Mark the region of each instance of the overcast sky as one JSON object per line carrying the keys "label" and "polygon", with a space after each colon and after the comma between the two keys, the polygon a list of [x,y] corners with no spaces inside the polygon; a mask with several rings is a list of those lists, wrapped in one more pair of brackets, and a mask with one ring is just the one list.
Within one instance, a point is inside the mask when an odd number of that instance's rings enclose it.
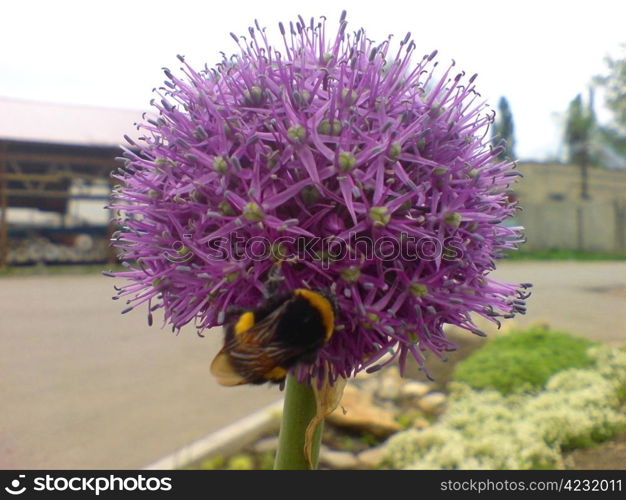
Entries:
{"label": "overcast sky", "polygon": [[604,56],[619,53],[620,44],[626,43],[626,2],[622,0],[567,1],[555,0],[496,1],[484,0],[409,1],[385,0],[381,2],[325,0],[307,2],[287,1],[171,0],[45,1],[21,0],[2,2],[0,38],[0,97],[123,108],[148,109],[152,88],[163,82],[161,67],[178,68],[177,54],[184,54],[193,66],[212,65],[220,59],[219,52],[234,53],[236,47],[228,32],[245,34],[255,18],[268,27],[271,38],[278,39],[277,22],[294,20],[298,12],[305,17],[326,15],[334,27],[342,9],[348,10],[349,29],[365,28],[370,39],[381,40],[391,33],[401,39],[408,30],[413,33],[419,54],[439,50],[439,60],[442,65],[455,58],[459,70],[479,74],[476,87],[494,108],[501,94],[509,99],[515,121],[518,157],[541,159],[559,154],[560,122],[558,116],[578,92],[585,92],[592,76],[605,71]]}

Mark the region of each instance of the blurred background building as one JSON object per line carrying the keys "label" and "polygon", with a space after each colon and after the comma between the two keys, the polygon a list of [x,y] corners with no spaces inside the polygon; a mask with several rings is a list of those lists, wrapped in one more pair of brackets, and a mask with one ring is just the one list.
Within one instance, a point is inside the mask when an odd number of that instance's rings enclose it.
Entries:
{"label": "blurred background building", "polygon": [[0,99],[0,176],[0,265],[55,264],[67,264],[103,262],[111,258],[108,248],[108,212],[105,208],[111,185],[110,173],[116,166],[115,157],[120,155],[119,143],[123,133],[130,129],[140,114],[133,111],[39,103],[15,100]]}

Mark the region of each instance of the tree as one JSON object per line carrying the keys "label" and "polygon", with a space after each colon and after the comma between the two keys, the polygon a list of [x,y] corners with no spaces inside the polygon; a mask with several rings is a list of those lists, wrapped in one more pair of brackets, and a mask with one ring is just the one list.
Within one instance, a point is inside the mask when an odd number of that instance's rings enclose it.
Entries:
{"label": "tree", "polygon": [[618,60],[607,56],[606,61],[608,68],[608,74],[594,77],[594,82],[597,87],[603,90],[605,98],[605,104],[612,116],[610,122],[603,124],[598,127],[599,137],[603,144],[609,148],[617,157],[621,166],[626,166],[626,45],[622,45],[622,49],[624,53]]}
{"label": "tree", "polygon": [[593,111],[591,102],[587,107],[584,106],[581,94],[579,94],[570,102],[566,117],[565,137],[568,153],[568,161],[573,164],[579,165],[589,159],[589,152],[591,139],[595,123],[595,114]]}
{"label": "tree", "polygon": [[589,198],[588,189],[588,169],[591,157],[591,144],[596,124],[595,114],[593,110],[593,93],[590,89],[590,97],[588,106],[584,106],[581,94],[579,94],[570,102],[566,116],[565,141],[567,148],[569,162],[580,167],[581,171],[581,197],[584,199]]}
{"label": "tree", "polygon": [[498,111],[492,132],[493,141],[505,147],[499,157],[502,160],[515,157],[514,150],[515,146],[514,129],[513,116],[508,101],[505,97],[501,97],[498,104]]}

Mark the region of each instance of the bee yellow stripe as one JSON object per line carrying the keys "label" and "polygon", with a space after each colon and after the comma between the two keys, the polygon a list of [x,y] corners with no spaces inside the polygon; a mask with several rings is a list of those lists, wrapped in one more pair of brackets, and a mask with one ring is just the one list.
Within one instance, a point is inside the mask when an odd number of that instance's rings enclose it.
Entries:
{"label": "bee yellow stripe", "polygon": [[255,317],[254,312],[249,311],[242,314],[234,326],[234,331],[235,335],[240,335],[248,330],[254,326],[255,322]]}
{"label": "bee yellow stripe", "polygon": [[308,300],[311,305],[319,311],[325,330],[325,340],[328,341],[333,334],[334,326],[334,313],[333,308],[328,299],[317,293],[306,289],[296,289],[294,293]]}
{"label": "bee yellow stripe", "polygon": [[271,370],[264,375],[265,378],[272,380],[280,380],[286,377],[287,372],[284,368],[277,366]]}

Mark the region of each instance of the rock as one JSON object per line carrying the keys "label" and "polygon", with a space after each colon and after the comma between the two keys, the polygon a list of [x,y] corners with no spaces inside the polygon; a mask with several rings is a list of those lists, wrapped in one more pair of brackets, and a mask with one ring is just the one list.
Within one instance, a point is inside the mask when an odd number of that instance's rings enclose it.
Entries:
{"label": "rock", "polygon": [[376,378],[371,378],[359,380],[356,386],[361,390],[367,393],[372,395],[377,393],[378,389],[381,384],[381,381],[379,377],[374,377]]}
{"label": "rock", "polygon": [[418,406],[425,412],[430,413],[436,413],[445,405],[446,401],[446,395],[440,392],[433,392],[422,397],[418,402]]}
{"label": "rock", "polygon": [[341,406],[345,403],[349,404],[353,402],[358,403],[362,403],[368,405],[372,404],[373,398],[373,394],[369,391],[363,389],[359,384],[359,386],[349,383],[345,386],[343,395],[340,404]]}
{"label": "rock", "polygon": [[385,401],[377,402],[377,406],[378,406],[390,412],[396,419],[400,411],[400,410],[396,402],[389,400]]}
{"label": "rock", "polygon": [[357,430],[369,432],[380,437],[385,437],[401,429],[400,424],[395,421],[393,413],[373,404],[371,394],[361,391],[353,385],[347,385],[341,402],[335,411],[329,415],[328,420],[331,423],[340,427],[346,427]]}
{"label": "rock", "polygon": [[319,461],[324,464],[334,469],[353,469],[357,467],[359,463],[356,457],[353,453],[345,451],[340,451],[332,450],[326,447],[322,447],[320,451],[320,456]]}
{"label": "rock", "polygon": [[386,455],[387,450],[385,445],[381,445],[361,452],[357,455],[357,460],[360,467],[365,468],[373,468],[378,466],[384,459]]}
{"label": "rock", "polygon": [[277,450],[278,444],[278,436],[272,436],[270,437],[263,438],[253,444],[252,448],[254,452],[259,453],[273,452]]}
{"label": "rock", "polygon": [[414,429],[421,430],[426,428],[430,426],[430,422],[424,418],[417,418],[412,422],[411,427]]}
{"label": "rock", "polygon": [[381,375],[381,381],[376,393],[377,396],[382,399],[393,400],[398,398],[404,381],[400,375],[399,370],[395,365],[385,370]]}
{"label": "rock", "polygon": [[424,396],[429,393],[433,389],[433,385],[428,383],[416,381],[408,382],[402,386],[400,392],[401,396],[408,398],[420,398]]}

